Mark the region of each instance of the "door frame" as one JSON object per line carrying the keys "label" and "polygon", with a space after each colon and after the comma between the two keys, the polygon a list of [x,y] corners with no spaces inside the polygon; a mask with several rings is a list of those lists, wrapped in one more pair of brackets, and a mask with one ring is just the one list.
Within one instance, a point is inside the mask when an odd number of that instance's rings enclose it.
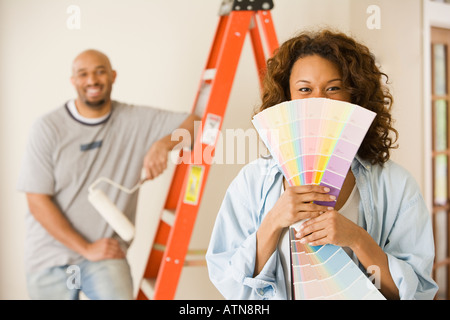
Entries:
{"label": "door frame", "polygon": [[423,192],[426,203],[430,212],[432,212],[433,195],[432,192],[433,188],[432,163],[432,130],[431,126],[432,120],[432,107],[431,103],[432,99],[432,83],[431,72],[432,68],[431,61],[431,29],[434,27],[450,29],[450,4],[436,2],[429,0],[423,0],[423,75],[424,89],[423,100],[424,126],[425,144],[424,148],[425,152],[424,163],[425,189]]}
{"label": "door frame", "polygon": [[[433,120],[433,115],[432,96],[433,90],[432,67],[432,28],[441,28],[450,30],[450,4],[446,3],[441,3],[429,0],[423,0],[423,6],[423,79],[424,83],[423,106],[425,145],[424,169],[425,183],[424,197],[430,213],[434,220],[433,211],[433,205],[434,197],[433,192],[434,188],[433,183],[433,159],[432,155],[433,147],[433,130],[432,126]],[[446,292],[447,298],[449,295],[450,285],[447,285]],[[448,272],[446,277],[449,277]],[[447,278],[447,283],[450,280]]]}

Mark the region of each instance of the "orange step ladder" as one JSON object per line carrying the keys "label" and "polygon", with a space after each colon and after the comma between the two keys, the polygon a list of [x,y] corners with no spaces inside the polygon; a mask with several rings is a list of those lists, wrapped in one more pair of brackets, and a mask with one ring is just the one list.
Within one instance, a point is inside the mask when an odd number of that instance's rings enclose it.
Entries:
{"label": "orange step ladder", "polygon": [[[183,161],[176,165],[166,200],[137,296],[138,300],[170,300],[174,299],[182,269],[185,264],[189,244],[212,159],[205,159],[204,154],[213,154],[225,114],[230,93],[247,32],[250,33],[253,50],[259,75],[261,81],[266,65],[266,58],[265,49],[270,55],[279,47],[270,11],[273,7],[273,1],[263,0],[223,0],[219,13],[220,17],[211,50],[202,77],[193,110],[198,115],[202,115],[202,125],[203,131],[197,134],[192,150],[182,150],[179,156]],[[266,40],[266,49],[263,44],[262,37]]]}

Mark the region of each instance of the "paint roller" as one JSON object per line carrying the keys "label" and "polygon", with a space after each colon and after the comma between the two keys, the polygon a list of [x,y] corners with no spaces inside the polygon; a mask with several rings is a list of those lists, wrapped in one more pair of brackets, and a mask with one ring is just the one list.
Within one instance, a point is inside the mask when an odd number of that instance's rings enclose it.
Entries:
{"label": "paint roller", "polygon": [[89,188],[88,200],[119,236],[125,241],[129,242],[134,238],[135,228],[129,219],[116,206],[106,195],[102,190],[93,188],[101,182],[105,182],[110,184],[126,193],[131,194],[140,188],[144,181],[142,180],[136,185],[132,189],[128,189],[104,177],[101,177],[94,182]]}

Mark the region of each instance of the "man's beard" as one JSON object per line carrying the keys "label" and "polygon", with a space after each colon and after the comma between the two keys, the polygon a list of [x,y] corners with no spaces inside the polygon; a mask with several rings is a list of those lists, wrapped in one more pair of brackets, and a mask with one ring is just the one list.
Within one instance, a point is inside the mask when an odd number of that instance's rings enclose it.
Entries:
{"label": "man's beard", "polygon": [[90,101],[86,99],[84,102],[86,105],[94,109],[101,109],[104,105],[106,103],[106,99],[102,99],[98,101]]}

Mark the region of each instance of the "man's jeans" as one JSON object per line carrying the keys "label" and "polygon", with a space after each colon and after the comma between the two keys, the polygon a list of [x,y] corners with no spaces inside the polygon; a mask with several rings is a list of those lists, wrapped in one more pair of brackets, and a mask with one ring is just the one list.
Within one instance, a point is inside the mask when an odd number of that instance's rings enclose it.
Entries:
{"label": "man's jeans", "polygon": [[126,300],[133,299],[133,286],[130,268],[126,259],[112,259],[94,262],[85,260],[76,265],[68,265],[55,267],[27,275],[27,283],[30,299],[49,300],[78,300],[81,290],[87,298],[93,300]]}

